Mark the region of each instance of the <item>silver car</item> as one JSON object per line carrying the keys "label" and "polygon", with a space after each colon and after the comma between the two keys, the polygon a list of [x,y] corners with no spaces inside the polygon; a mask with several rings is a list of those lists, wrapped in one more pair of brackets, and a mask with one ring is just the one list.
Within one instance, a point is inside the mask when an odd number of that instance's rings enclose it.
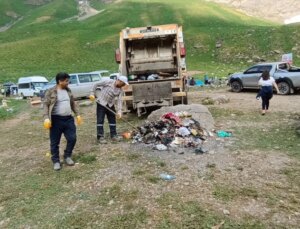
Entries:
{"label": "silver car", "polygon": [[263,63],[255,65],[249,68],[245,71],[232,74],[228,79],[228,83],[231,88],[232,92],[239,92],[245,89],[259,89],[258,82],[263,71],[268,71],[273,78],[275,79],[281,94],[287,94],[292,93],[296,90],[300,88],[300,69],[296,67],[291,66],[287,63],[283,62],[273,62],[269,63]]}
{"label": "silver car", "polygon": [[[75,98],[79,98],[88,97],[90,93],[91,88],[98,82],[102,79],[100,72],[93,72],[89,73],[73,73],[69,74],[70,76],[69,87],[71,90]],[[54,77],[50,82],[41,89],[40,94],[41,98],[43,98],[45,94],[46,90],[55,86],[56,84],[56,80]]]}

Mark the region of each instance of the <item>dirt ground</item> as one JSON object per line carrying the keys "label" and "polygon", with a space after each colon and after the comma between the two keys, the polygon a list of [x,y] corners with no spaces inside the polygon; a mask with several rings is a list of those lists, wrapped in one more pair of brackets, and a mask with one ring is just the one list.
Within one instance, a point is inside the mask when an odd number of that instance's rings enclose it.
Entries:
{"label": "dirt ground", "polygon": [[[149,146],[132,144],[124,141],[116,144],[97,145],[95,141],[95,106],[80,107],[85,123],[77,128],[78,140],[74,154],[76,165],[71,168],[64,167],[60,172],[53,172],[50,160],[45,155],[49,150],[49,140],[47,131],[42,129],[41,109],[30,107],[16,118],[1,122],[0,138],[0,177],[0,228],[38,228],[43,227],[56,228],[63,223],[69,228],[210,228],[219,224],[221,228],[299,228],[300,220],[300,162],[299,152],[300,140],[294,131],[300,120],[300,95],[281,96],[275,95],[271,101],[270,112],[265,116],[260,115],[260,102],[255,99],[256,92],[249,91],[236,94],[231,92],[226,88],[200,88],[189,91],[189,104],[201,103],[202,99],[209,97],[227,96],[229,103],[208,106],[215,120],[217,130],[229,130],[233,132],[233,136],[229,138],[218,138],[214,136],[211,140],[214,145],[207,154],[197,155],[191,149],[171,150],[164,152],[153,150]],[[141,124],[144,120],[129,114],[126,119],[135,125]],[[159,173],[167,173],[175,176],[174,181],[159,180]],[[131,129],[121,120],[118,124],[119,132]],[[64,139],[61,147],[65,146]]]}
{"label": "dirt ground", "polygon": [[[232,109],[242,111],[242,112],[247,111],[258,111],[261,107],[261,100],[256,100],[257,91],[253,90],[248,90],[245,92],[237,93],[233,93],[226,87],[219,88],[221,89],[215,88],[211,89],[207,88],[203,94],[198,90],[192,89],[189,93],[189,103],[199,103],[203,98],[210,97],[217,97],[223,95],[229,98],[230,102],[221,105],[220,107],[227,109]],[[300,113],[300,94],[298,91],[297,93],[289,96],[278,95],[274,95],[270,102],[270,112],[280,112],[289,113]]]}

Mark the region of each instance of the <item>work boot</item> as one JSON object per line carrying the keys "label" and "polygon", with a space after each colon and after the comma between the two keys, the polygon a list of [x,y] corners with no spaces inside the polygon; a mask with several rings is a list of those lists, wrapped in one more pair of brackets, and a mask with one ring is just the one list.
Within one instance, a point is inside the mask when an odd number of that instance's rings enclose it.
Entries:
{"label": "work boot", "polygon": [[73,160],[69,157],[68,157],[64,159],[65,164],[69,166],[73,166],[75,164]]}
{"label": "work boot", "polygon": [[55,171],[59,171],[61,168],[61,166],[59,162],[54,163],[54,166],[53,167]]}
{"label": "work boot", "polygon": [[107,144],[107,142],[104,137],[99,137],[97,140],[98,143],[101,144]]}
{"label": "work boot", "polygon": [[121,141],[121,138],[120,137],[116,135],[116,136],[111,137],[111,141],[113,142],[117,142]]}

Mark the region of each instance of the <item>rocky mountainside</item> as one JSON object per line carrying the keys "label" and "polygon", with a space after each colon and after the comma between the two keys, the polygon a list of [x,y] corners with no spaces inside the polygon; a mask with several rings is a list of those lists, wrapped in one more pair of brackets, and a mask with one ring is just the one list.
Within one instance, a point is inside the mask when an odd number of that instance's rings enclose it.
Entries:
{"label": "rocky mountainside", "polygon": [[207,0],[210,1],[226,4],[231,6],[242,11],[247,14],[250,15],[263,18],[282,23],[287,23],[285,24],[296,22],[300,22],[300,0]]}

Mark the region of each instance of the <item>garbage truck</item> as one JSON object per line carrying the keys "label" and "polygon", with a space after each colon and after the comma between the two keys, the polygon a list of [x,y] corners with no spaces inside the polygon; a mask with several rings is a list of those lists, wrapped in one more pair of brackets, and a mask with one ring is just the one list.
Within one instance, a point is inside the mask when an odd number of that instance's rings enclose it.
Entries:
{"label": "garbage truck", "polygon": [[186,51],[183,39],[183,33],[182,26],[175,24],[168,24],[162,25],[133,28],[124,28],[120,33],[119,47],[115,53],[115,59],[119,66],[119,73],[128,77],[129,85],[124,89],[123,104],[123,111],[128,112],[134,110],[140,116],[147,112],[147,108],[154,107],[170,106],[178,104],[187,104],[187,93],[185,89],[185,77],[187,72],[185,59]]}

